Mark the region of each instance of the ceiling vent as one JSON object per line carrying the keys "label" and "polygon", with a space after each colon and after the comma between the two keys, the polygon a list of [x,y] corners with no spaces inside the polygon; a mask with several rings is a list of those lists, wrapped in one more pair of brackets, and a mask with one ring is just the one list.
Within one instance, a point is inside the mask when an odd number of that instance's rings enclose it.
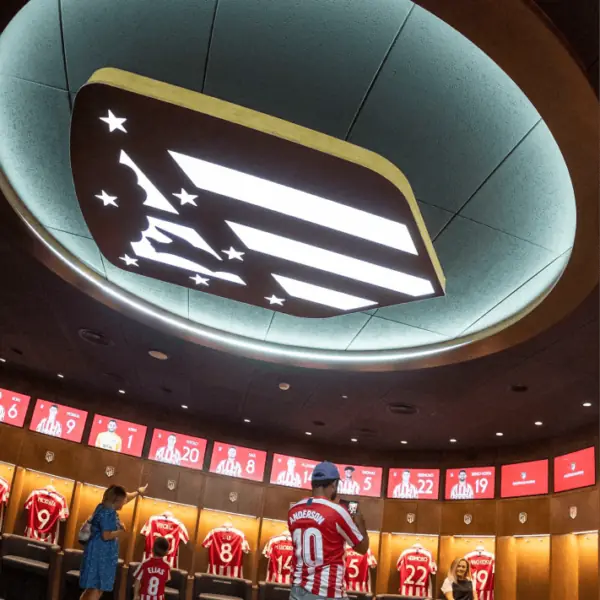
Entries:
{"label": "ceiling vent", "polygon": [[389,412],[395,415],[412,415],[417,413],[417,408],[413,405],[397,403],[389,404],[388,407]]}
{"label": "ceiling vent", "polygon": [[114,345],[113,341],[107,337],[101,332],[89,329],[84,328],[77,331],[80,338],[89,343],[98,346],[108,347]]}

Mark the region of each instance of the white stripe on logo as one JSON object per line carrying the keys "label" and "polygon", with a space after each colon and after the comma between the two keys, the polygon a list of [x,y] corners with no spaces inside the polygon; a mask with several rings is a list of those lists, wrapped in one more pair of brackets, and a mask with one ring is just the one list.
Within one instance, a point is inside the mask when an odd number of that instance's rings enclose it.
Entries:
{"label": "white stripe on logo", "polygon": [[197,158],[171,151],[167,151],[196,187],[256,206],[289,216],[415,255],[418,253],[406,225],[305,192]]}

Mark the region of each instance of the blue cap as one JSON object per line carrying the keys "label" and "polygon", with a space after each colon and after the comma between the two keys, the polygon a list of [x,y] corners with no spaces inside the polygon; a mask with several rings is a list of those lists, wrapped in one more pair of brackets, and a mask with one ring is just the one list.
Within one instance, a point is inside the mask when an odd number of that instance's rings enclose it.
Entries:
{"label": "blue cap", "polygon": [[339,471],[335,464],[325,461],[316,466],[313,471],[311,478],[313,482],[318,482],[323,481],[340,479]]}

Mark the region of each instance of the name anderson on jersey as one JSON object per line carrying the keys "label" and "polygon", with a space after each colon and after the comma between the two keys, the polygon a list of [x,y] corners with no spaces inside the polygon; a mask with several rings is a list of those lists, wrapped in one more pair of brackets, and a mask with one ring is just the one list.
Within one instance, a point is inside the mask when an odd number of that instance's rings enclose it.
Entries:
{"label": "name anderson on jersey", "polygon": [[320,526],[326,519],[318,512],[314,510],[310,510],[306,509],[306,510],[299,511],[293,514],[290,518],[290,524],[295,522],[300,519],[310,519],[316,521]]}

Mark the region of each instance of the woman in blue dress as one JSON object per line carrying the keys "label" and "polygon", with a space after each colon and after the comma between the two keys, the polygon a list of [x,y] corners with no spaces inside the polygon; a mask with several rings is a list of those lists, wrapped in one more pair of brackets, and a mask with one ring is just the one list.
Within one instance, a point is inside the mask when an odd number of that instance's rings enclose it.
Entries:
{"label": "woman in blue dress", "polygon": [[80,586],[84,591],[79,600],[99,600],[103,592],[113,590],[119,554],[119,539],[126,533],[119,520],[117,512],[127,503],[145,492],[147,485],[129,494],[122,486],[111,486],[105,491],[102,502],[97,506],[91,519],[91,535],[85,546],[80,576]]}

